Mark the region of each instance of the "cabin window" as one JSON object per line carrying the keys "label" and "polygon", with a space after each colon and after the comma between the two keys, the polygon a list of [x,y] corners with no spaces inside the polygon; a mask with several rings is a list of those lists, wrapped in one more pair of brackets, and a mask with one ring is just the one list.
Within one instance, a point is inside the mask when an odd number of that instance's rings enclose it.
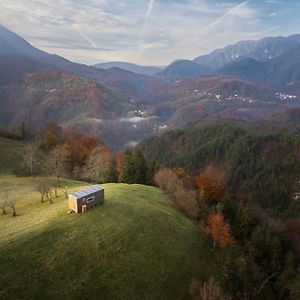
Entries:
{"label": "cabin window", "polygon": [[87,199],[87,202],[91,202],[94,201],[94,196],[90,197]]}

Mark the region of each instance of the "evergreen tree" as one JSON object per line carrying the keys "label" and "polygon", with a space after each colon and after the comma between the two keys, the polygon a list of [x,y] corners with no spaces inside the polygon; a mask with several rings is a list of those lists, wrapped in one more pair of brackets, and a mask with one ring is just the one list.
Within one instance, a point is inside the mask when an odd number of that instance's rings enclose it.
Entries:
{"label": "evergreen tree", "polygon": [[154,177],[156,173],[157,173],[160,168],[160,166],[158,162],[156,161],[152,162],[151,161],[150,166],[148,163],[148,184],[150,185],[154,185]]}
{"label": "evergreen tree", "polygon": [[222,213],[226,220],[231,224],[232,224],[235,218],[236,214],[235,208],[233,204],[229,194],[227,193],[226,193],[222,202]]}
{"label": "evergreen tree", "polygon": [[133,163],[134,167],[134,182],[137,183],[143,184],[147,184],[148,178],[148,168],[147,163],[141,151],[137,151],[135,154]]}
{"label": "evergreen tree", "polygon": [[109,170],[107,181],[113,183],[117,183],[118,181],[118,174],[116,165],[116,161],[113,159],[110,166],[110,172]]}
{"label": "evergreen tree", "polygon": [[131,184],[135,182],[135,168],[134,164],[133,155],[132,151],[128,149],[128,150],[125,151],[124,158],[124,166],[122,182],[126,183]]}

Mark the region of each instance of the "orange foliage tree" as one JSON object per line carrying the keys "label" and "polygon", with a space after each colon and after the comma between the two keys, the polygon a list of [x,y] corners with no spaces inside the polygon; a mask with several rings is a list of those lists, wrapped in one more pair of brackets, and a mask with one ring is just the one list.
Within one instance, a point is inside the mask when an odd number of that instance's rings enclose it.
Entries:
{"label": "orange foliage tree", "polygon": [[223,185],[211,179],[205,175],[200,175],[198,180],[198,184],[200,193],[206,201],[218,202],[224,197],[225,193],[225,189]]}
{"label": "orange foliage tree", "polygon": [[208,217],[207,226],[205,229],[205,233],[213,238],[215,248],[216,242],[221,248],[230,246],[234,243],[234,239],[231,232],[230,225],[225,222],[223,217],[219,214],[213,214]]}
{"label": "orange foliage tree", "polygon": [[225,193],[224,180],[225,182],[225,173],[224,168],[222,168],[216,167],[212,165],[208,165],[204,172],[198,177],[198,185],[200,193],[204,200],[212,202],[219,202],[224,197]]}
{"label": "orange foliage tree", "polygon": [[71,154],[71,159],[72,165],[83,166],[86,160],[90,155],[95,148],[100,147],[104,147],[102,143],[98,138],[90,136],[85,134],[70,130],[66,130],[64,133],[65,137],[65,141],[69,146],[69,147]]}

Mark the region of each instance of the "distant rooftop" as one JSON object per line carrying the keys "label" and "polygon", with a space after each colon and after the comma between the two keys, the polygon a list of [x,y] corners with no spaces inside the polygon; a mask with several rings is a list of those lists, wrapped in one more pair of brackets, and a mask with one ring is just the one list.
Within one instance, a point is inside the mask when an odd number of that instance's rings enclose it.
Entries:
{"label": "distant rooftop", "polygon": [[70,195],[78,199],[79,198],[81,198],[89,195],[102,190],[104,189],[100,186],[94,186],[90,187],[84,190],[73,193]]}

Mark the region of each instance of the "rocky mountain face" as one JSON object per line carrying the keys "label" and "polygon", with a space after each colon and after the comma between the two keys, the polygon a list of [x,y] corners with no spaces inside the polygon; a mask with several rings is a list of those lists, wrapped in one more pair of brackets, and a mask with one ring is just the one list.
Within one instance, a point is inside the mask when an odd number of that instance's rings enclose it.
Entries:
{"label": "rocky mountain face", "polygon": [[212,69],[216,70],[225,66],[226,65],[244,58],[252,58],[259,61],[267,61],[277,57],[290,50],[300,47],[300,34],[287,37],[271,37],[265,38],[255,41],[250,40],[248,41],[242,41],[224,48],[215,50],[209,54],[200,56],[194,59],[196,63],[207,66]]}
{"label": "rocky mountain face", "polygon": [[292,86],[296,86],[300,87],[300,47],[288,51],[281,55],[273,59],[264,62],[260,61],[250,58],[246,58],[228,65],[218,70],[219,74],[227,75],[242,79],[249,80],[264,82],[269,83],[275,86],[285,88],[291,88]]}

